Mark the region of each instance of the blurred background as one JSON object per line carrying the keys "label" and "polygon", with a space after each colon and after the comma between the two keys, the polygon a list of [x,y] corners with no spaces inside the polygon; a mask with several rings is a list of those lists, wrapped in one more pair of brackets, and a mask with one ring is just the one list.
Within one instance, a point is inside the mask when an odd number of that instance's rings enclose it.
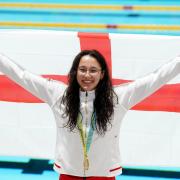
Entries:
{"label": "blurred background", "polygon": [[[134,34],[146,34],[169,35],[180,36],[180,0],[97,0],[85,0],[87,1],[79,0],[74,1],[72,0],[18,0],[0,0],[0,29],[32,29],[76,31],[83,32],[120,33],[127,34],[127,33]],[[8,180],[12,179],[23,180],[35,179],[42,180],[58,179],[58,175],[52,170],[53,161],[46,159],[34,159],[22,157],[14,157],[0,156],[0,180]],[[180,170],[176,168],[144,167],[125,167],[122,176],[116,177],[121,180],[149,179],[180,179]]]}
{"label": "blurred background", "polygon": [[0,0],[0,28],[2,29],[6,28],[46,29],[75,31],[90,32],[102,32],[125,33],[132,33],[155,34],[178,35],[180,34],[180,0],[111,0],[107,1],[103,0],[85,0],[87,1],[79,0],[75,1],[71,0],[8,0]]}

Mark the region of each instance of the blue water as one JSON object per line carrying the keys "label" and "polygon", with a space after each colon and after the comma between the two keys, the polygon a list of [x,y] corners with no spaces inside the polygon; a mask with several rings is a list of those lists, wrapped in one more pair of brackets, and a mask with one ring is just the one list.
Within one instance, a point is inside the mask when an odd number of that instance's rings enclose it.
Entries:
{"label": "blue water", "polygon": [[[17,170],[9,169],[0,169],[0,179],[3,180],[35,180],[58,180],[59,175],[55,172],[44,172],[44,173],[40,175],[32,174],[22,174],[21,171]],[[148,177],[130,176],[125,176],[121,175],[116,177],[116,180],[175,180],[175,178],[164,178],[152,177]]]}
{"label": "blue water", "polygon": [[[3,180],[35,180],[58,180],[59,175],[55,172],[51,171],[46,171],[42,174],[39,175],[35,174],[22,174],[20,170],[6,169],[1,169],[0,167],[0,179]],[[121,175],[116,177],[116,180],[173,180],[176,178],[162,178],[154,177],[132,176],[127,176]]]}
{"label": "blue water", "polygon": [[3,10],[5,11],[0,11],[0,21],[15,21],[20,22],[18,21],[34,22],[38,22],[69,23],[85,23],[112,24],[169,24],[173,25],[180,24],[180,14],[171,15],[155,14],[149,14],[145,13],[141,14],[133,13],[128,14],[127,12],[125,13],[117,13],[119,14],[111,13],[99,13],[95,12],[91,13],[85,12],[70,12],[64,11],[54,12],[48,11],[44,12],[36,11],[37,12],[29,11],[7,11]]}
{"label": "blue water", "polygon": [[[29,157],[14,157],[0,156],[0,180],[33,180],[53,180],[51,179],[57,180],[59,176],[56,172],[54,172],[52,168],[53,166],[53,160],[33,159],[34,160],[27,158]],[[169,180],[176,179],[175,177],[178,177],[177,180],[180,176],[179,174],[177,175],[179,176],[173,175],[173,173],[180,173],[180,168],[166,167],[167,168],[157,167],[124,167],[124,171],[123,175],[118,176],[117,175],[116,180]],[[142,171],[146,170],[146,175],[142,173],[137,176],[137,173],[136,175],[131,173],[131,175],[127,175],[128,170],[137,169]],[[171,177],[175,178],[167,178],[169,177],[164,174],[163,176],[163,172],[167,172],[171,173]],[[153,173],[149,173],[149,175],[147,175],[147,170],[154,170],[154,175]],[[161,171],[158,174],[157,171]]]}
{"label": "blue water", "polygon": [[[88,9],[84,10],[74,9],[45,9],[15,8],[0,8],[0,22],[15,22],[44,23],[79,23],[111,25],[119,25],[124,24],[135,25],[180,25],[180,11],[129,11],[122,11],[118,10],[114,11],[110,10],[96,10]],[[151,0],[113,0],[109,1],[101,0],[80,0],[76,1],[70,0],[21,0],[17,1],[13,0],[5,0],[7,1],[0,0],[0,2],[18,2],[41,3],[45,3],[76,4],[97,4],[101,5],[105,4],[114,5],[167,5],[165,6],[174,5],[180,5],[180,0],[157,0],[159,1]],[[60,28],[52,27],[54,28],[45,27],[41,28],[37,27],[32,27],[34,28],[24,26],[20,27],[16,27],[10,26],[11,27],[0,26],[2,29],[6,28],[37,29],[50,29],[59,30],[78,31],[89,32],[126,33],[154,34],[180,35],[180,31],[166,30],[145,30],[119,29],[97,29],[89,28],[91,29],[83,28]]]}
{"label": "blue water", "polygon": [[78,1],[70,0],[5,0],[0,0],[0,2],[27,2],[44,3],[55,3],[74,4],[108,4],[117,5],[115,4],[122,5],[130,5],[134,4],[139,5],[179,5],[180,3],[180,1],[178,0],[108,0],[110,1],[104,0],[85,0],[87,1],[81,0],[76,0]]}

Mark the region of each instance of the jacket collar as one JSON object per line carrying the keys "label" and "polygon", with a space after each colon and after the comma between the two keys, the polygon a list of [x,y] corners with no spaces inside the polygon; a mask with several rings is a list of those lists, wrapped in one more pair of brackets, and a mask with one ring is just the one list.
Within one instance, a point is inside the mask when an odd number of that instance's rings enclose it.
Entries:
{"label": "jacket collar", "polygon": [[90,101],[94,101],[95,97],[95,90],[89,91],[81,91],[80,89],[80,101],[86,101],[84,100]]}

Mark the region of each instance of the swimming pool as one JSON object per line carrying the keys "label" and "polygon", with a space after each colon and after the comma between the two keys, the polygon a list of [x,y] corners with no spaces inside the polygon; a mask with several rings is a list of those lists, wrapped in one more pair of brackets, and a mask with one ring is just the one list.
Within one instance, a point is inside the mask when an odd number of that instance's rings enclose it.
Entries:
{"label": "swimming pool", "polygon": [[[12,180],[10,179],[19,180],[42,180],[47,180],[58,179],[59,175],[55,172],[54,172],[52,168],[53,166],[53,162],[49,160],[35,159],[30,159],[26,157],[6,157],[0,156],[0,179],[3,180]],[[170,169],[156,168],[156,169],[152,167],[150,168],[144,167],[139,168],[133,168],[125,167],[123,171],[123,175],[118,176],[117,175],[116,180],[157,180],[159,179],[164,180],[168,180],[179,179],[180,177],[180,173],[179,169],[173,169],[175,168]]]}
{"label": "swimming pool", "polygon": [[172,1],[164,1],[160,0],[156,1],[152,0],[136,1],[124,0],[120,1],[114,0],[108,2],[100,0],[98,1],[92,0],[85,1],[80,0],[75,2],[74,1],[56,0],[51,1],[49,0],[40,0],[36,1],[34,0],[22,1],[24,0],[16,1],[12,0],[4,1],[0,0],[0,29],[9,28],[42,29],[65,30],[71,31],[92,32],[130,33],[153,34],[180,35],[180,2],[176,0]]}

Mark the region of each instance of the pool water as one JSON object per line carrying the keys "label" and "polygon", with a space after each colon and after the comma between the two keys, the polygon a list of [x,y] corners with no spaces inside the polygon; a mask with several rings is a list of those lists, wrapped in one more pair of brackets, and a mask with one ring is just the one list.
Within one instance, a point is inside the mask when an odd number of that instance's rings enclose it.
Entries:
{"label": "pool water", "polygon": [[[156,0],[158,1],[150,0],[120,0],[122,1],[115,0],[107,1],[97,0],[99,1],[91,0],[84,1],[80,0],[76,1],[68,0],[25,0],[16,1],[12,0],[4,1],[0,0],[0,28],[2,29],[6,28],[41,29],[66,30],[70,31],[93,32],[120,33],[129,33],[152,34],[180,35],[180,1],[176,0]],[[9,6],[4,6],[3,3],[11,3]]]}

